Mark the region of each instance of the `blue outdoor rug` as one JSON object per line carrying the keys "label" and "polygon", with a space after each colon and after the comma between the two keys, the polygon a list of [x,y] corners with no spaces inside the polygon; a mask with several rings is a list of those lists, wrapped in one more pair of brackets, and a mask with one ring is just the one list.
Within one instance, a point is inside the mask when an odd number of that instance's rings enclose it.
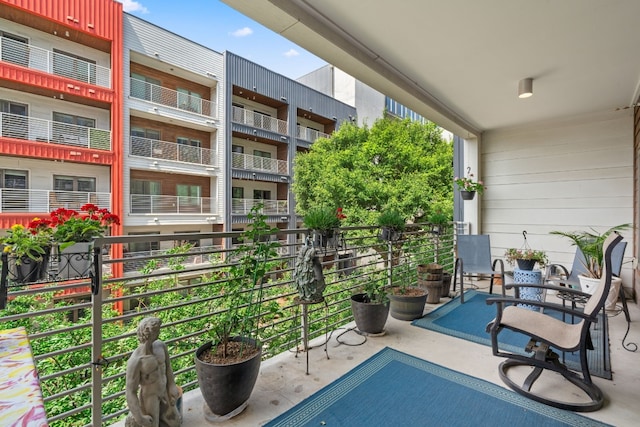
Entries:
{"label": "blue outdoor rug", "polygon": [[266,427],[339,426],[351,427],[400,426],[487,426],[496,427],[529,426],[533,427],[568,426],[610,426],[578,414],[539,403],[499,386],[389,348],[385,348],[340,378],[268,423]]}
{"label": "blue outdoor rug", "polygon": [[[496,305],[486,305],[486,299],[490,297],[497,297],[501,295],[479,292],[472,290],[465,292],[465,304],[460,304],[459,296],[421,318],[413,321],[413,325],[477,343],[491,346],[490,334],[486,332],[486,325],[494,319],[496,314]],[[592,375],[607,379],[612,379],[608,342],[603,346],[603,332],[607,327],[607,318],[601,314],[597,324],[592,324],[591,334],[594,350],[588,351],[588,358],[589,368]],[[531,355],[523,350],[529,340],[526,335],[504,329],[498,336],[500,349],[525,355]],[[564,363],[572,370],[581,370],[578,352],[574,353],[565,353]],[[549,310],[548,314],[561,318],[561,313]]]}

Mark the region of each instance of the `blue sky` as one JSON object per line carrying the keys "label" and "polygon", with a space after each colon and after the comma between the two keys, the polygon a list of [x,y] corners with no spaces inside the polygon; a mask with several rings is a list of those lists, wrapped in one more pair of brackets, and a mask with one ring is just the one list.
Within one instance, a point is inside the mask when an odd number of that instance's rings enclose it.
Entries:
{"label": "blue sky", "polygon": [[295,79],[326,64],[324,61],[270,30],[222,3],[216,0],[117,0],[123,3],[124,11],[219,52],[227,50],[290,78]]}

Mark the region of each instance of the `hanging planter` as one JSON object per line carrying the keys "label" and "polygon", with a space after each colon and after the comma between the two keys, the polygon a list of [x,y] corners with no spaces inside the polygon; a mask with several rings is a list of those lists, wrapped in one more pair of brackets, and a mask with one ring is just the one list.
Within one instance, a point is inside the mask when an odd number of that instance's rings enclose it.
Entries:
{"label": "hanging planter", "polygon": [[473,200],[475,196],[476,192],[474,191],[469,191],[461,190],[460,193],[463,200]]}
{"label": "hanging planter", "polygon": [[85,278],[89,277],[92,269],[93,262],[93,242],[77,242],[63,249],[58,248],[56,259],[58,264],[57,271],[54,276],[55,280],[67,280]]}

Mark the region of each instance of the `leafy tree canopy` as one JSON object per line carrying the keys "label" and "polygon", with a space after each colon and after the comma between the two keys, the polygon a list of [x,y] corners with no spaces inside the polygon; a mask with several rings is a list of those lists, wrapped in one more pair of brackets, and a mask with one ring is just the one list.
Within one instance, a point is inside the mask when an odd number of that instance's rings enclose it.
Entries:
{"label": "leafy tree canopy", "polygon": [[384,118],[375,121],[371,128],[346,122],[329,138],[318,139],[307,153],[300,153],[295,157],[293,189],[297,202],[297,212],[303,216],[311,207],[322,205],[334,207],[343,207],[346,215],[345,225],[375,224],[378,214],[387,209],[395,209],[404,216],[417,222],[425,222],[435,213],[444,213],[451,221],[453,206],[452,166],[453,154],[452,142],[443,139],[441,129],[431,122],[422,124],[408,120]]}

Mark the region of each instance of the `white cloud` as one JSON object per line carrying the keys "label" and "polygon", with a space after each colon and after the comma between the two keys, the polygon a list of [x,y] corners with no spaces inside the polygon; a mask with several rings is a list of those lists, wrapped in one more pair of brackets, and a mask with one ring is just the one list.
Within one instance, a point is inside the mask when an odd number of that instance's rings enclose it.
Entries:
{"label": "white cloud", "polygon": [[123,4],[123,10],[126,12],[137,12],[144,13],[142,14],[148,13],[148,9],[140,3],[134,0],[116,0],[119,1]]}
{"label": "white cloud", "polygon": [[284,56],[288,57],[292,57],[300,55],[300,53],[293,48],[283,53]]}
{"label": "white cloud", "polygon": [[243,27],[231,33],[232,36],[239,37],[243,37],[251,35],[253,32],[253,30],[251,28],[247,27]]}

